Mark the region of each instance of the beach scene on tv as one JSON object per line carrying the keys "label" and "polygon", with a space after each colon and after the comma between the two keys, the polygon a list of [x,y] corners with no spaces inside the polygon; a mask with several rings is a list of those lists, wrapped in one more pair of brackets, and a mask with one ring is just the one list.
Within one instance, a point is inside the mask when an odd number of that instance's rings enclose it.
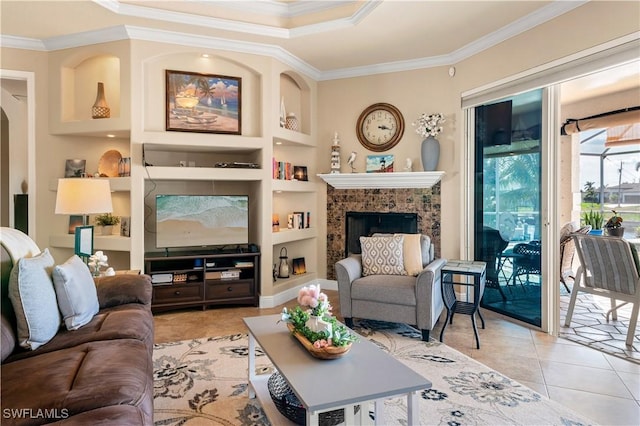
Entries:
{"label": "beach scene on tv", "polygon": [[157,195],[156,200],[156,247],[161,248],[208,246],[218,246],[248,243],[248,196],[205,196],[183,195]]}

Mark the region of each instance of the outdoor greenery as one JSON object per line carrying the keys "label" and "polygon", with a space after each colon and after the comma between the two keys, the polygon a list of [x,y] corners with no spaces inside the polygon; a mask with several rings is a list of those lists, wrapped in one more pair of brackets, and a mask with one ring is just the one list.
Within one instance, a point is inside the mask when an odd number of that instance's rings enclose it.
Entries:
{"label": "outdoor greenery", "polygon": [[602,213],[596,211],[590,210],[589,212],[585,212],[583,216],[583,220],[585,225],[590,225],[593,230],[598,230],[602,229],[604,219]]}

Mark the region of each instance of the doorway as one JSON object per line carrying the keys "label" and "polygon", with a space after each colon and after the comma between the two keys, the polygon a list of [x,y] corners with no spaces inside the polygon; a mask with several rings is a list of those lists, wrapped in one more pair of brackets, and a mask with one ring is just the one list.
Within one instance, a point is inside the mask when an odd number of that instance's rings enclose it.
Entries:
{"label": "doorway", "polygon": [[543,114],[542,88],[475,107],[474,148],[474,218],[475,228],[474,259],[487,262],[487,283],[481,303],[482,307],[538,327],[542,326],[542,298],[544,283],[542,272],[542,238],[541,201],[542,151],[541,134]]}

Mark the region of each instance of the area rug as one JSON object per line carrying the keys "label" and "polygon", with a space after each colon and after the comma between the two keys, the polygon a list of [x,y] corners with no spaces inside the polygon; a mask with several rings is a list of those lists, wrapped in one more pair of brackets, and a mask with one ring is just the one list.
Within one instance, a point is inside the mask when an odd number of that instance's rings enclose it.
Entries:
{"label": "area rug", "polygon": [[[420,341],[420,333],[408,326],[363,320],[356,329],[360,335],[374,342],[380,347],[432,382],[432,387],[419,393],[420,424],[429,425],[585,425],[593,422],[453,349],[437,341],[425,342]],[[248,339],[246,333],[154,345],[154,419],[156,425],[270,425],[257,399],[250,400],[247,393]],[[406,425],[406,398],[394,398],[386,401],[383,425]],[[275,369],[258,347],[256,361],[257,374],[271,374]],[[293,337],[290,350],[304,350]],[[374,414],[371,406],[365,407],[373,418]],[[332,385],[329,377],[326,383],[318,383],[323,386]],[[384,374],[373,370],[371,374]]]}

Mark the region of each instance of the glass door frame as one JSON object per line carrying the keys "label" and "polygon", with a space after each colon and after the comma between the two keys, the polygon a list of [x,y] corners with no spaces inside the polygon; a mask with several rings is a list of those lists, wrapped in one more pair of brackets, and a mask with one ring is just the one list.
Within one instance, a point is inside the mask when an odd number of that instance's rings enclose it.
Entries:
{"label": "glass door frame", "polygon": [[[540,330],[554,335],[558,335],[560,306],[559,253],[559,242],[556,237],[559,231],[558,216],[559,169],[560,165],[559,155],[551,155],[558,152],[559,134],[554,129],[560,129],[559,85],[542,88],[541,166],[541,221],[542,227],[540,234],[542,249],[542,266],[541,325]],[[465,130],[464,147],[463,181],[466,187],[463,193],[463,222],[467,225],[463,231],[463,249],[465,258],[474,259],[474,242],[475,230],[474,215],[475,119],[475,106],[463,108]],[[529,324],[513,319],[531,328],[539,329]],[[509,96],[518,95],[514,93]]]}

